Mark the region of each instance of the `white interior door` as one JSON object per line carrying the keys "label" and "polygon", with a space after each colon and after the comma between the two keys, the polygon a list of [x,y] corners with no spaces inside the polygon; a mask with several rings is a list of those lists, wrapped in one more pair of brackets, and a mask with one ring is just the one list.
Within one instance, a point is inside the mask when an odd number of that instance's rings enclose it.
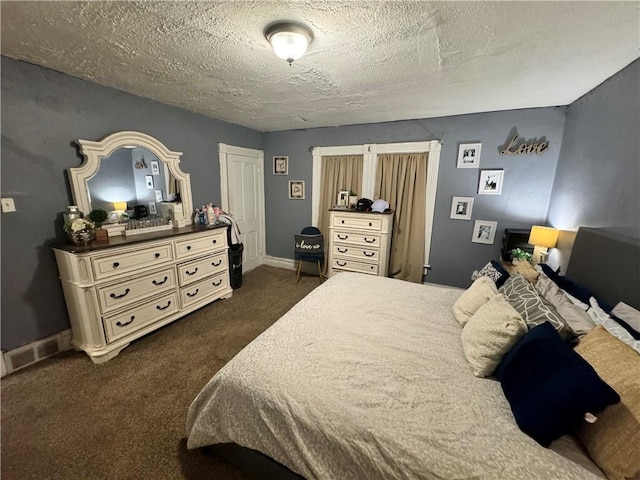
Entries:
{"label": "white interior door", "polygon": [[264,263],[265,247],[264,168],[264,155],[262,151],[227,145],[219,143],[219,152],[221,179],[222,209],[233,216],[237,223],[241,233],[240,238],[244,246],[243,257],[243,273],[247,272]]}

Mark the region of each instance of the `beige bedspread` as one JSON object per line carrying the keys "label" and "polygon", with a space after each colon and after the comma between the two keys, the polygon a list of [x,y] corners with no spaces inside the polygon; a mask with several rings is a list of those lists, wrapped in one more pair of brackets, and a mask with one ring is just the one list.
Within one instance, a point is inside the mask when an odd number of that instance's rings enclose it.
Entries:
{"label": "beige bedspread", "polygon": [[218,443],[232,442],[264,453],[308,479],[518,479],[595,479],[588,471],[535,442],[519,430],[497,380],[474,378],[461,350],[460,329],[451,312],[451,306],[462,290],[413,284],[397,280],[342,272],[321,285],[242,351],[212,378],[190,406],[187,422],[188,448],[195,448]]}

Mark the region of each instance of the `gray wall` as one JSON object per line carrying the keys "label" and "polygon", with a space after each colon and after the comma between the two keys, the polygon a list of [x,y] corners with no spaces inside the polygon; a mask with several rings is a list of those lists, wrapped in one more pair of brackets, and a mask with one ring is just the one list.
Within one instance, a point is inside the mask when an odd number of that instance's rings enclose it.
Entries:
{"label": "gray wall", "polygon": [[568,108],[565,132],[550,201],[548,220],[551,225],[559,229],[573,230],[580,226],[600,227],[640,240],[640,59],[636,61],[575,102]]}
{"label": "gray wall", "polygon": [[[264,134],[266,211],[267,235],[267,254],[277,257],[293,258],[293,235],[311,222],[312,147],[325,146],[442,140],[442,147],[435,210],[431,260],[432,269],[427,278],[429,282],[465,287],[469,285],[471,272],[500,255],[500,240],[505,228],[524,228],[536,224],[544,224],[564,128],[565,108],[542,108],[365,125],[278,132]],[[549,143],[549,150],[539,155],[500,156],[499,152],[515,127],[522,139],[545,138]],[[502,195],[497,196],[477,194],[480,169],[505,169]],[[456,169],[457,155],[459,143],[483,142],[479,169]],[[471,243],[473,224],[476,219],[499,222],[494,245]],[[475,198],[472,220],[466,221],[449,219],[452,196],[471,196]],[[273,155],[289,155],[289,176],[276,176],[271,174],[271,163]],[[304,180],[306,184],[306,197],[305,201],[288,199],[287,180]]]}
{"label": "gray wall", "polygon": [[49,244],[64,239],[60,214],[72,201],[65,170],[78,166],[82,162],[72,141],[76,139],[96,140],[114,132],[124,130],[141,131],[157,138],[170,149],[183,152],[181,168],[190,174],[195,206],[211,202],[220,205],[219,168],[217,146],[219,142],[256,149],[262,149],[262,137],[260,133],[55,72],[44,68],[2,57],[1,62],[2,97],[1,142],[2,169],[1,188],[3,197],[14,197],[18,213],[2,214],[1,231],[1,318],[2,348],[8,350],[69,328],[69,324],[54,257]]}

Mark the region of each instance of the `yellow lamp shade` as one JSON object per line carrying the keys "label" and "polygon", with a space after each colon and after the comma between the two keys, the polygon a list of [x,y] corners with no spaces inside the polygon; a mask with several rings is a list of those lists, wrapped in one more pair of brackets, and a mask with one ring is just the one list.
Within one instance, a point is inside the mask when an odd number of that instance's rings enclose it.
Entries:
{"label": "yellow lamp shade", "polygon": [[559,230],[552,228],[540,226],[533,226],[531,230],[528,242],[530,244],[541,247],[554,248],[556,245],[559,233]]}
{"label": "yellow lamp shade", "polygon": [[115,212],[116,211],[122,211],[126,210],[127,204],[127,202],[114,202],[113,204]]}

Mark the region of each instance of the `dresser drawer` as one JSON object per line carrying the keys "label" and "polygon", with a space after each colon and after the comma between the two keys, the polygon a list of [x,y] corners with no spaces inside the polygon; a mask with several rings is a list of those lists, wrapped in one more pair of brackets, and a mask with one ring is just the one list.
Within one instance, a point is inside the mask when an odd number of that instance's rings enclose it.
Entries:
{"label": "dresser drawer", "polygon": [[343,270],[355,272],[365,273],[374,275],[378,275],[378,263],[367,263],[356,261],[351,260],[343,258],[332,258],[331,268],[334,270]]}
{"label": "dresser drawer", "polygon": [[158,320],[178,311],[177,295],[174,291],[173,293],[151,301],[141,306],[131,309],[124,313],[104,318],[105,331],[108,343],[114,341]]}
{"label": "dresser drawer", "polygon": [[332,231],[332,242],[336,244],[347,244],[365,246],[363,247],[372,248],[379,247],[381,240],[381,236],[376,234],[369,234],[355,233],[347,231]]}
{"label": "dresser drawer", "polygon": [[165,244],[158,244],[142,249],[115,254],[103,257],[93,258],[92,261],[95,279],[99,280],[112,277],[123,273],[132,272],[143,268],[161,264],[174,259],[170,242]]}
{"label": "dresser drawer", "polygon": [[180,291],[181,304],[182,308],[198,302],[218,292],[221,292],[229,287],[229,274],[226,270],[211,277],[183,288]]}
{"label": "dresser drawer", "polygon": [[127,305],[134,303],[157,294],[164,291],[168,291],[176,288],[176,277],[174,268],[167,268],[162,271],[126,280],[115,284],[97,288],[101,308],[103,313],[106,313]]}
{"label": "dresser drawer", "polygon": [[208,253],[212,253],[217,250],[226,246],[226,229],[220,229],[220,231],[209,235],[175,242],[176,252],[176,258],[178,259],[187,258],[195,255],[199,255]]}
{"label": "dresser drawer", "polygon": [[228,255],[226,249],[224,251],[202,259],[178,265],[178,277],[181,286],[183,286],[211,275],[218,272],[227,270],[228,262]]}
{"label": "dresser drawer", "polygon": [[334,258],[349,259],[367,262],[373,262],[377,263],[380,255],[378,248],[369,248],[345,244],[334,244],[332,249]]}
{"label": "dresser drawer", "polygon": [[362,230],[369,230],[378,232],[382,231],[382,223],[383,219],[372,214],[365,214],[361,216],[350,214],[343,215],[337,214],[333,216],[333,227],[339,227],[350,228]]}

